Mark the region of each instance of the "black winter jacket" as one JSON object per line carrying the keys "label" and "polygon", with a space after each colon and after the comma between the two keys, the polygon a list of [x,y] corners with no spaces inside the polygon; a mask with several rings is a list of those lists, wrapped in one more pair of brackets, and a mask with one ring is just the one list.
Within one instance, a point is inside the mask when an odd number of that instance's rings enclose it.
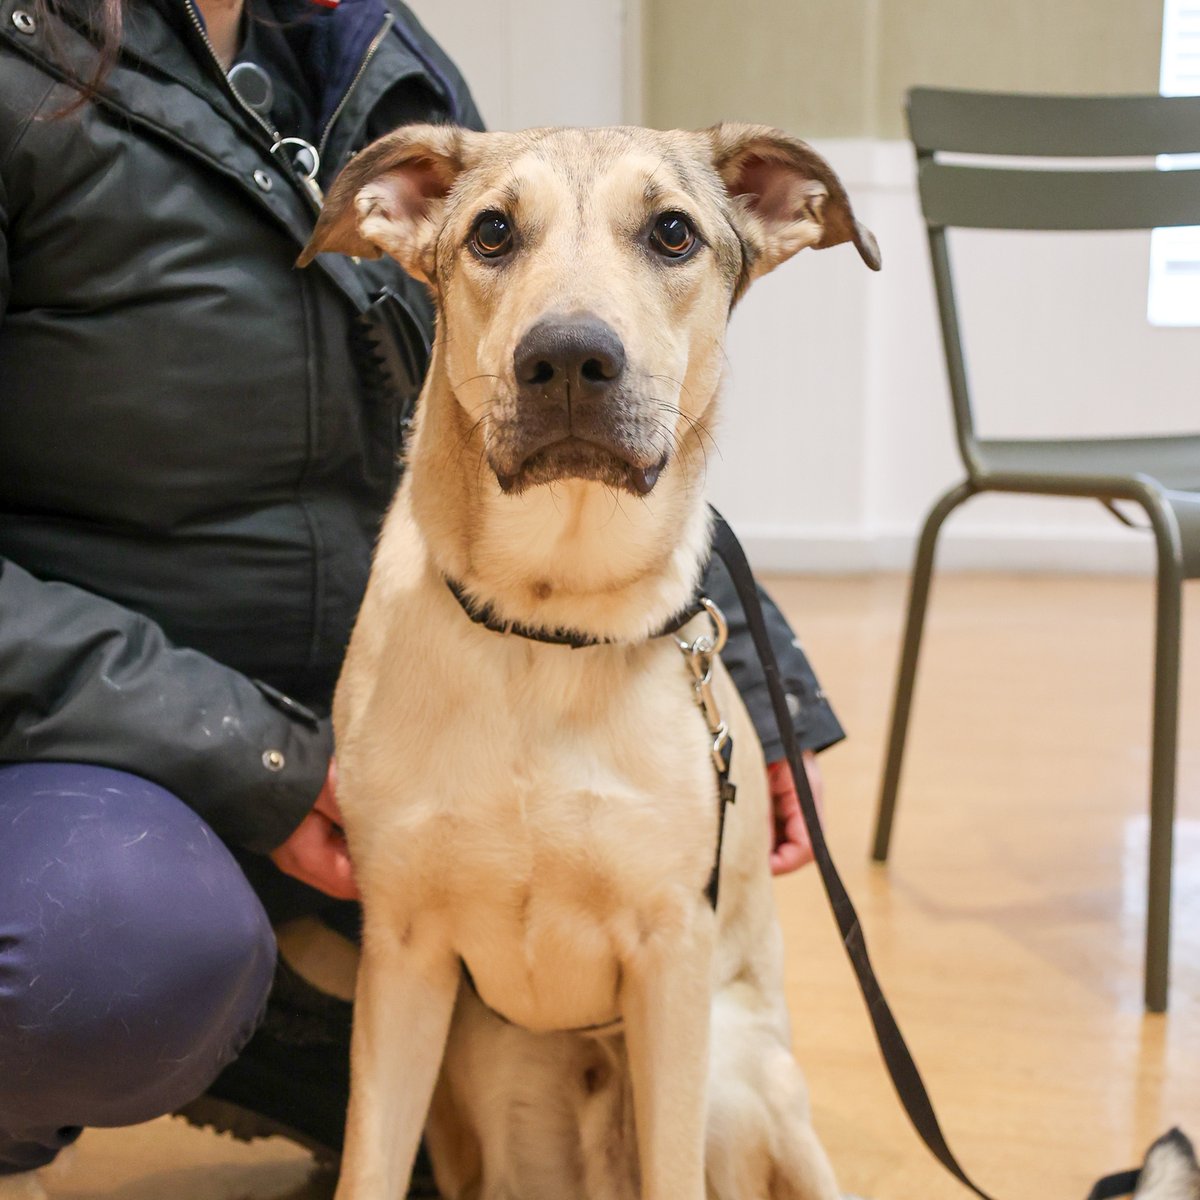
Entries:
{"label": "black winter jacket", "polygon": [[[378,521],[395,487],[399,408],[422,372],[433,317],[426,295],[393,264],[322,256],[305,272],[291,266],[313,227],[317,203],[262,120],[239,101],[213,57],[189,0],[129,0],[122,53],[96,100],[63,119],[51,117],[76,96],[63,75],[90,76],[93,57],[82,0],[60,0],[59,16],[36,20],[26,0],[0,0],[0,761],[74,759],[118,767],[152,778],[186,800],[230,843],[263,852],[281,843],[312,806],[332,749],[327,713],[337,672],[362,593]],[[398,0],[345,0],[333,11],[311,6],[287,33],[314,89],[323,186],[366,141],[406,121],[431,119],[481,124],[466,87],[450,62]],[[778,618],[804,744],[827,745],[841,734],[806,665]],[[390,289],[392,373],[380,371],[367,311],[383,288]],[[762,730],[771,726],[744,638],[730,659]]]}

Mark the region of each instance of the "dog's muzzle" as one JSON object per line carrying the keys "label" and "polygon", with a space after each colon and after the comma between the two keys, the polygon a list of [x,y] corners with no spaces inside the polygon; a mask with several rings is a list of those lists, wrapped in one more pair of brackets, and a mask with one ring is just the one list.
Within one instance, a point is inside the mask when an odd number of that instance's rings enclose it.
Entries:
{"label": "dog's muzzle", "polygon": [[669,457],[658,427],[641,412],[629,385],[626,354],[621,338],[611,326],[592,314],[544,317],[527,331],[514,351],[513,366],[516,389],[515,412],[510,420],[497,423],[488,456],[503,490],[517,493],[533,485],[571,477],[594,480],[644,496],[653,489]]}

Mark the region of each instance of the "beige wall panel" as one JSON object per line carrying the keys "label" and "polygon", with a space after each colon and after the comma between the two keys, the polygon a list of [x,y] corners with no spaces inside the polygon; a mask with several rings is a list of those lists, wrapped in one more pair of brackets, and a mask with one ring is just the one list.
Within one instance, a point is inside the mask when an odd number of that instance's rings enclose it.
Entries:
{"label": "beige wall panel", "polygon": [[903,96],[908,86],[923,84],[1021,91],[1072,92],[1157,92],[1163,0],[883,0],[880,19],[878,100],[872,127],[862,131],[884,137],[905,137],[902,113]]}
{"label": "beige wall panel", "polygon": [[646,37],[645,74],[646,122],[655,127],[699,127],[724,119],[754,120],[779,125],[803,136],[855,136],[871,119],[867,71],[871,0],[712,0],[698,5],[694,0],[644,0]]}
{"label": "beige wall panel", "polygon": [[904,136],[901,108],[904,91],[915,83],[1058,92],[1136,92],[1157,90],[1162,0],[746,0],[740,4],[726,0],[645,0],[645,115],[648,124],[694,126],[731,118],[767,121],[808,137]]}

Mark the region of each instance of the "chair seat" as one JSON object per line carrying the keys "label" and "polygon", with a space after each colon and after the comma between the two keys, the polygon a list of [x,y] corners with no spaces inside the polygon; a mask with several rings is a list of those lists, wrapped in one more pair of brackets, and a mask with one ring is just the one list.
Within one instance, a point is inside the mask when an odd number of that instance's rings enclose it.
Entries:
{"label": "chair seat", "polygon": [[981,440],[976,444],[987,474],[1049,476],[1063,478],[1111,477],[1128,479],[1143,475],[1155,480],[1168,490],[1200,492],[1200,434],[1152,437],[1052,440]]}
{"label": "chair seat", "polygon": [[1156,482],[1174,511],[1180,527],[1185,573],[1188,578],[1200,578],[1200,434],[1156,437],[1054,440],[981,440],[976,445],[981,470],[974,478],[979,485],[1006,488],[1018,483],[1021,490],[1038,490],[1031,485],[1041,480],[1048,484],[1107,480],[1116,481],[1148,478]]}

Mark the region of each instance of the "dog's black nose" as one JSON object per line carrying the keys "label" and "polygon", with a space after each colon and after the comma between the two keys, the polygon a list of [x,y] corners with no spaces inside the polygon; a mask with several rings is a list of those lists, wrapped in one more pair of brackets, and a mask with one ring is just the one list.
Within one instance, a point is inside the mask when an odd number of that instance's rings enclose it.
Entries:
{"label": "dog's black nose", "polygon": [[626,361],[624,346],[616,331],[604,321],[592,315],[547,317],[537,322],[523,336],[514,353],[514,370],[518,385],[523,393],[535,393],[551,401],[580,400],[599,396],[610,390],[622,377]]}

